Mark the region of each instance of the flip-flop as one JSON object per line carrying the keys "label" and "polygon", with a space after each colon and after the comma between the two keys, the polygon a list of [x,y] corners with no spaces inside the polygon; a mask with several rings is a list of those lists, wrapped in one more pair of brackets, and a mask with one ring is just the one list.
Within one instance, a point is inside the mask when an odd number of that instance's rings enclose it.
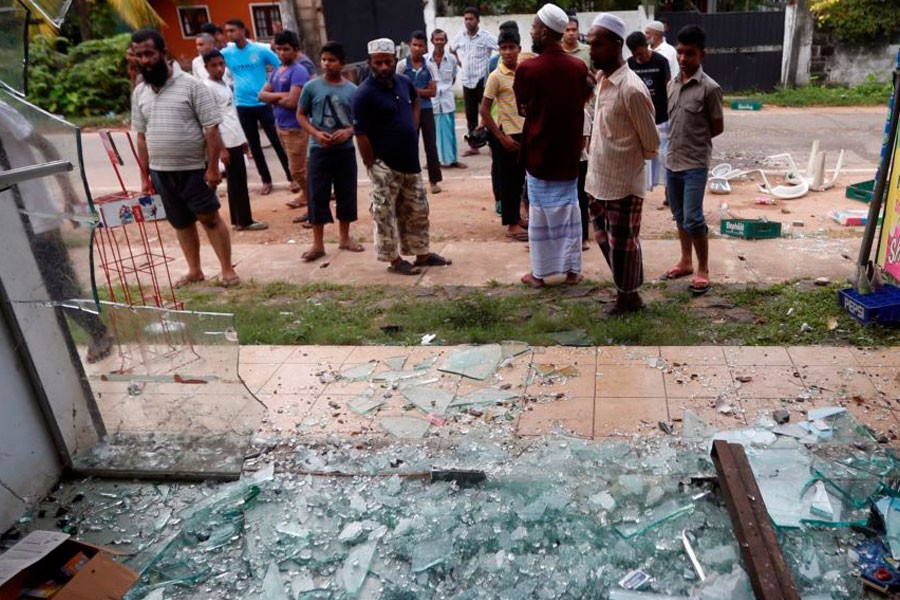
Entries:
{"label": "flip-flop", "polygon": [[363,252],[366,248],[360,244],[353,242],[349,244],[345,245],[339,245],[339,249],[348,251],[353,252]]}
{"label": "flip-flop", "polygon": [[236,278],[225,280],[227,279],[220,279],[221,286],[227,289],[235,287],[241,284],[241,280],[240,277],[234,277]]}
{"label": "flip-flop", "polygon": [[300,257],[306,262],[312,262],[317,260],[325,256],[326,254],[324,250],[318,250],[314,251],[310,250],[303,253]]}
{"label": "flip-flop", "polygon": [[308,221],[308,212],[307,212],[292,219],[292,223],[303,223]]}
{"label": "flip-flop", "polygon": [[533,289],[539,289],[545,286],[543,280],[537,278],[532,275],[532,273],[525,273],[521,278],[521,282],[529,286]]}
{"label": "flip-flop", "polygon": [[272,193],[273,189],[273,185],[270,183],[266,184],[263,184],[263,185],[260,192],[261,195],[268,195]]}
{"label": "flip-flop", "polygon": [[423,261],[421,257],[417,257],[415,264],[416,267],[431,266],[448,266],[452,264],[452,260],[443,257],[435,253],[428,253]]}
{"label": "flip-flop", "polygon": [[669,280],[673,280],[685,277],[693,274],[693,271],[676,266],[671,268],[660,276],[658,279],[664,281]]}
{"label": "flip-flop", "polygon": [[205,276],[200,276],[199,278],[195,278],[184,276],[174,282],[173,287],[177,289],[183,288],[193,284],[198,283],[205,281]]}
{"label": "flip-flop", "polygon": [[711,289],[711,285],[709,279],[699,276],[692,279],[689,289],[692,295],[697,296],[703,295]]}
{"label": "flip-flop", "polygon": [[388,272],[404,275],[417,275],[421,273],[421,269],[408,261],[402,259],[397,265],[392,264],[387,267]]}
{"label": "flip-flop", "polygon": [[521,232],[509,233],[509,232],[504,236],[514,241],[527,242],[529,238],[527,232]]}

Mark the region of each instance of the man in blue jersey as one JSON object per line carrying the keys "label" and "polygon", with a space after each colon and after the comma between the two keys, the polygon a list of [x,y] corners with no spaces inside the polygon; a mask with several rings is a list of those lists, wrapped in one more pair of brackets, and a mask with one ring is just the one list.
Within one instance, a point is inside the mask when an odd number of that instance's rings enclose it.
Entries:
{"label": "man in blue jersey", "polygon": [[266,195],[272,192],[272,178],[260,142],[259,127],[262,127],[279,159],[293,191],[299,191],[299,184],[291,180],[288,159],[276,131],[274,114],[271,106],[259,100],[258,95],[267,82],[268,75],[267,67],[277,68],[281,65],[278,57],[268,45],[247,40],[247,28],[240,19],[229,19],[225,25],[225,32],[233,43],[221,51],[234,79],[235,105],[255,163],[263,183],[262,194]]}

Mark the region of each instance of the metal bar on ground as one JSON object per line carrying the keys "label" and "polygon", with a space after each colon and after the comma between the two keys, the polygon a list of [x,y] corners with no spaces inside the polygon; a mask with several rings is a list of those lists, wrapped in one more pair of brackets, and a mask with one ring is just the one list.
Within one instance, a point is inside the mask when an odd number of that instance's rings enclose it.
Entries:
{"label": "metal bar on ground", "polygon": [[714,443],[711,455],[718,475],[719,482],[734,528],[734,532],[740,547],[744,566],[750,578],[755,597],[760,600],[799,600],[799,596],[779,544],[765,504],[742,446],[717,439]]}

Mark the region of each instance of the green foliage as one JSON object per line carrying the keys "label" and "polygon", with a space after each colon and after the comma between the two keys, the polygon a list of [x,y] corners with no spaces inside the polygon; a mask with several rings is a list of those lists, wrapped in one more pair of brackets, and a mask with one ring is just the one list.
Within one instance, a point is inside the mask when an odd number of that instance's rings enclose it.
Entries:
{"label": "green foliage", "polygon": [[37,36],[30,45],[29,100],[49,111],[66,116],[94,116],[126,112],[130,101],[130,86],[125,59],[125,53],[131,34],[122,34],[110,38],[86,41],[72,48],[65,54],[56,51],[57,44],[68,41],[60,38],[50,39],[44,36]]}
{"label": "green foliage", "polygon": [[831,87],[812,85],[793,88],[782,88],[772,92],[765,93],[751,92],[743,94],[733,94],[733,96],[752,100],[758,100],[769,105],[792,107],[821,106],[846,106],[887,105],[893,88],[889,82],[878,82],[871,74],[865,83],[850,87],[841,86]]}
{"label": "green foliage", "polygon": [[882,42],[888,40],[895,41],[900,30],[900,10],[897,0],[811,0],[810,9],[816,16],[820,24],[833,31],[839,40],[847,42],[866,43]]}

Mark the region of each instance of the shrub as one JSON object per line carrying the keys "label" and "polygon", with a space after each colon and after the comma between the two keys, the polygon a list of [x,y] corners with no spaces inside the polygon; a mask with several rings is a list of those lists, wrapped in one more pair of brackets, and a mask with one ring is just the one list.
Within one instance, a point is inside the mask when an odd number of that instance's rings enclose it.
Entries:
{"label": "shrub", "polygon": [[126,112],[130,104],[130,86],[125,59],[125,53],[131,35],[127,33],[104,39],[86,41],[72,48],[65,54],[55,51],[60,43],[66,44],[65,39],[38,36],[32,42],[29,49],[29,99],[46,110],[69,117],[78,116],[101,116],[112,112],[117,113]]}
{"label": "shrub", "polygon": [[884,41],[896,42],[896,37],[900,27],[900,11],[895,0],[812,0],[809,6],[819,23],[833,31],[837,38],[844,42],[873,43]]}

